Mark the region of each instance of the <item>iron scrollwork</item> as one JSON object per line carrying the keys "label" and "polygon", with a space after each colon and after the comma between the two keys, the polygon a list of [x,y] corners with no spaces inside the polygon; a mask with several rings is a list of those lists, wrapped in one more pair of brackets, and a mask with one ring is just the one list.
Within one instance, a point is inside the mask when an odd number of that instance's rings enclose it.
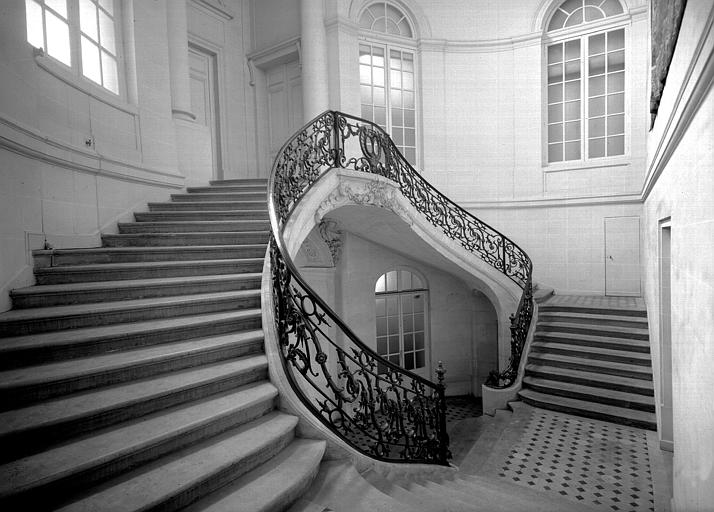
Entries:
{"label": "iron scrollwork", "polygon": [[507,276],[524,290],[518,309],[512,318],[511,364],[507,370],[493,376],[492,385],[502,387],[513,381],[532,316],[531,274],[532,264],[526,253],[513,242],[442,195],[411,167],[384,130],[371,122],[334,111],[327,111],[314,119],[287,141],[275,159],[269,185],[269,206],[272,229],[270,248],[274,309],[283,363],[292,387],[305,405],[330,429],[359,451],[380,460],[448,464],[449,456],[443,378],[443,368],[436,371],[440,381],[434,383],[383,359],[357,337],[319,296],[303,280],[283,246],[282,229],[296,205],[311,186],[332,168],[343,168],[380,175],[396,183],[402,194],[432,224],[442,229],[446,235]]}

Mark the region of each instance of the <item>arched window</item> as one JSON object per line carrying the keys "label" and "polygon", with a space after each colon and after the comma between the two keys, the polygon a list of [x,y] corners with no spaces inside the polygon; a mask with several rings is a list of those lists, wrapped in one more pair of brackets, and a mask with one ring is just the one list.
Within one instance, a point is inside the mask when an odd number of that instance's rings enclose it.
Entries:
{"label": "arched window", "polygon": [[361,116],[379,125],[390,134],[396,145],[409,162],[416,167],[417,163],[417,111],[414,31],[408,17],[398,8],[386,2],[377,2],[371,4],[364,9],[359,17],[359,24],[362,30],[359,48],[361,105]]}
{"label": "arched window", "polygon": [[[601,21],[623,13],[623,9],[618,0],[566,0],[554,11],[548,24],[546,60],[547,64],[547,162],[582,161],[625,154],[625,75],[626,71],[625,54],[625,30],[621,18],[608,24]],[[596,30],[587,25],[594,22],[599,22]]]}
{"label": "arched window", "polygon": [[427,363],[427,289],[421,278],[411,272],[403,270],[393,270],[382,275],[377,281],[375,287],[376,311],[376,331],[377,353],[393,363],[413,371],[426,367]]}

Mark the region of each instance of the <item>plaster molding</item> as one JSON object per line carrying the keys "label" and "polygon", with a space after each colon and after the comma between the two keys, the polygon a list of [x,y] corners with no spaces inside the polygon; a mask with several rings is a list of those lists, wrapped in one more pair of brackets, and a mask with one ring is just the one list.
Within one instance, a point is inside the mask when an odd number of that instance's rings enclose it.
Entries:
{"label": "plaster molding", "polygon": [[[431,27],[428,18],[423,11],[421,7],[417,2],[409,0],[388,0],[388,2],[393,4],[403,11],[408,17],[415,32],[414,39],[418,40],[422,38],[430,38],[432,33]],[[372,3],[376,3],[375,0],[351,0],[348,12],[348,17],[358,25],[358,18],[366,7]]]}
{"label": "plaster molding", "polygon": [[332,261],[334,265],[338,264],[342,254],[342,247],[344,243],[344,234],[342,230],[338,229],[339,225],[337,221],[327,218],[323,218],[318,225],[319,232],[323,240],[329,249],[332,257]]}
{"label": "plaster molding", "polygon": [[4,116],[0,116],[0,148],[8,150],[28,158],[39,160],[52,165],[86,173],[104,176],[114,179],[161,186],[178,189],[184,187],[185,177],[170,169],[153,167],[142,165],[132,162],[106,157],[93,150],[78,147],[52,137],[47,136],[36,130]]}
{"label": "plaster molding", "polygon": [[512,200],[470,201],[457,202],[461,207],[468,210],[485,209],[513,209],[534,208],[557,207],[571,207],[584,206],[607,205],[640,204],[643,201],[639,193],[631,193],[629,194],[612,194],[597,196],[567,197],[563,198],[547,198],[541,197]]}
{"label": "plaster molding", "polygon": [[397,192],[394,187],[386,183],[378,181],[369,181],[357,184],[342,182],[339,185],[318,207],[315,213],[315,221],[320,223],[327,212],[349,204],[380,207],[391,211],[401,217],[406,216],[406,211],[400,204],[396,196]]}
{"label": "plaster molding", "polygon": [[266,69],[274,65],[290,61],[300,57],[301,51],[300,44],[301,38],[298,36],[288,39],[270,47],[251,52],[246,55],[249,65],[261,69]]}
{"label": "plaster molding", "polygon": [[211,12],[211,13],[227,20],[232,20],[235,16],[229,6],[227,5],[225,0],[192,0],[192,4],[193,3],[200,6],[206,8],[204,9]]}

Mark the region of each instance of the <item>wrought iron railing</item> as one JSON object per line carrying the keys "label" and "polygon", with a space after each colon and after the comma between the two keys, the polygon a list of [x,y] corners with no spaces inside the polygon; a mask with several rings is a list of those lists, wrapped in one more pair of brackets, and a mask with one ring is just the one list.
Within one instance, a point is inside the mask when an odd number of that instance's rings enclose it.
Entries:
{"label": "wrought iron railing", "polygon": [[[274,308],[282,360],[291,385],[305,406],[330,429],[359,451],[381,460],[447,464],[449,456],[443,378],[443,369],[437,369],[438,382],[434,383],[385,360],[359,339],[301,277],[284,245],[283,229],[296,205],[314,183],[331,168],[344,168],[376,174],[392,180],[415,208],[448,236],[504,274],[524,289],[512,333],[520,340],[520,355],[532,314],[530,287],[532,266],[529,258],[516,244],[442,195],[412,168],[385,132],[373,123],[338,112],[327,111],[310,122],[286,142],[275,159],[269,183],[269,207],[272,230],[270,249]],[[504,386],[507,369],[494,384]]]}

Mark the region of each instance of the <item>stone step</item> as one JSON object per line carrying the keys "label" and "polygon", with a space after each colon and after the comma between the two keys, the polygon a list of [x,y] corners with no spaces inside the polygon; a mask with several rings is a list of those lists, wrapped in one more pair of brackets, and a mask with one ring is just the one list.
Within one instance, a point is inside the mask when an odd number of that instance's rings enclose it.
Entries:
{"label": "stone step", "polygon": [[268,219],[268,213],[267,208],[260,210],[247,210],[189,211],[140,212],[134,212],[135,221],[140,222],[164,222],[187,221],[212,221],[235,220],[247,220]]}
{"label": "stone step", "polygon": [[[276,387],[266,383],[178,407],[92,434],[41,453],[0,466],[0,503],[5,510],[35,510],[55,507],[74,494],[100,482],[108,480],[136,467],[153,461],[183,448],[243,425],[244,429],[213,441],[214,448],[227,438],[235,442],[234,436],[242,432],[258,429],[265,439],[262,443],[257,432],[240,443],[252,443],[240,449],[254,453],[260,447],[271,455],[276,453],[292,439],[296,418],[276,413],[265,416],[273,407],[277,394]],[[141,472],[145,493],[122,494],[112,499],[106,494],[101,496],[102,503],[94,501],[93,509],[106,510],[120,503],[129,510],[130,500],[147,500],[147,494],[175,481],[182,472],[177,468],[170,469],[171,462],[178,460],[168,456],[164,464],[160,463],[152,478],[145,472]],[[216,459],[225,460],[229,455],[226,445],[211,451],[211,457],[205,457],[202,464],[196,464],[194,470],[206,477],[206,465],[214,464]],[[91,510],[93,506],[80,506],[80,501],[74,503],[69,510]],[[239,464],[243,460],[231,453],[230,464]],[[271,432],[271,422],[278,422],[281,427]],[[122,475],[122,482],[132,481],[126,479],[128,475]],[[275,445],[273,453],[265,447]],[[114,484],[105,493],[117,488]],[[157,467],[148,466],[149,472]]]}
{"label": "stone step", "polygon": [[161,247],[104,247],[81,249],[64,249],[42,250],[33,251],[33,256],[36,268],[105,263],[119,263],[169,261],[235,259],[264,257],[267,244],[247,244],[245,245],[173,246]]}
{"label": "stone step", "polygon": [[120,234],[154,233],[186,233],[209,232],[249,232],[265,230],[269,230],[269,222],[266,218],[262,220],[225,220],[203,221],[183,221],[161,222],[150,222],[118,223],[118,229]]}
{"label": "stone step", "polygon": [[650,367],[609,361],[601,361],[594,359],[586,359],[581,357],[537,352],[531,352],[528,357],[528,362],[531,363],[573,369],[577,369],[589,372],[647,380],[652,380],[652,372]]}
{"label": "stone step", "polygon": [[88,282],[51,285],[32,286],[11,291],[14,308],[18,309],[101,302],[184,295],[215,293],[251,289],[259,289],[261,285],[261,273],[244,273],[242,274],[228,274],[132,280]]}
{"label": "stone step", "polygon": [[218,201],[262,201],[263,204],[266,204],[267,198],[267,192],[263,190],[258,192],[254,191],[248,192],[219,192],[221,191],[198,193],[187,193],[171,194],[171,201],[178,202],[182,202],[186,201],[191,202]]}
{"label": "stone step", "polygon": [[209,186],[201,186],[187,187],[186,192],[190,194],[195,193],[212,193],[235,192],[247,192],[266,193],[267,187],[267,183],[246,184],[247,183],[233,184],[223,183]]}
{"label": "stone step", "polygon": [[153,202],[147,204],[150,212],[177,211],[228,211],[251,210],[261,210],[266,208],[266,200],[258,201],[200,201],[194,202],[190,201],[174,202]]}
{"label": "stone step", "polygon": [[261,310],[256,308],[234,311],[230,311],[146,321],[43,333],[23,336],[4,338],[0,344],[0,369],[7,369],[36,364],[43,362],[47,363],[90,356],[109,352],[183,341],[195,338],[225,334],[243,330],[261,329]]}
{"label": "stone step", "polygon": [[243,258],[239,259],[199,260],[117,263],[78,265],[71,266],[42,268],[35,271],[37,285],[49,285],[73,283],[103,281],[129,280],[193,276],[202,276],[224,274],[251,273],[262,272],[263,258]]}
{"label": "stone step", "polygon": [[536,325],[536,331],[534,337],[534,341],[540,341],[552,343],[562,343],[570,345],[578,345],[585,346],[600,347],[612,350],[622,350],[630,352],[650,353],[650,345],[648,340],[636,340],[624,338],[618,338],[602,336],[593,336],[577,333],[543,332],[538,330]]}
{"label": "stone step", "polygon": [[108,234],[102,235],[102,244],[106,247],[132,247],[137,246],[146,247],[183,246],[228,245],[267,244],[269,237],[269,230],[262,231],[240,232],[206,232],[184,233],[160,233]]}
{"label": "stone step", "polygon": [[43,332],[149,320],[172,317],[241,309],[260,308],[260,289],[251,289],[223,292],[180,296],[159,297],[87,304],[80,304],[22,309],[14,309],[0,314],[0,338],[6,336],[19,336]]}
{"label": "stone step", "polygon": [[261,185],[267,187],[268,182],[268,178],[236,178],[232,179],[228,179],[210,180],[208,184],[217,186],[226,185],[246,184],[247,185]]}
{"label": "stone step", "polygon": [[606,389],[610,389],[639,394],[643,395],[654,396],[654,391],[652,381],[636,378],[631,378],[587,371],[551,366],[547,364],[536,364],[529,361],[525,368],[525,374],[536,377],[564,382],[584,385]]}
{"label": "stone step", "polygon": [[609,326],[628,327],[640,329],[647,329],[648,322],[646,317],[630,316],[611,314],[597,314],[581,312],[565,311],[545,311],[539,310],[538,321],[548,322],[567,323],[582,325],[588,325]]}
{"label": "stone step", "polygon": [[534,340],[531,346],[531,353],[536,352],[543,352],[553,354],[563,355],[588,359],[593,359],[645,366],[651,369],[651,358],[649,353],[635,352],[631,352],[624,350],[614,350],[605,348],[563,343],[553,343],[544,341]]}
{"label": "stone step", "polygon": [[645,340],[649,340],[649,334],[648,329],[628,327],[598,325],[592,324],[580,324],[564,322],[548,322],[539,320],[537,324],[537,330],[540,332],[554,332],[584,334],[594,336],[598,335],[610,337]]}
{"label": "stone step", "polygon": [[647,314],[646,308],[642,307],[630,307],[620,306],[616,307],[604,305],[592,305],[562,304],[547,302],[539,305],[539,312],[566,312],[592,314],[638,317],[646,318]]}
{"label": "stone step", "polygon": [[256,353],[263,348],[263,334],[260,330],[226,334],[161,345],[144,347],[131,350],[97,355],[66,361],[53,362],[30,367],[5,370],[0,373],[0,409],[7,410],[27,405],[43,400],[78,392],[155,376],[169,372],[217,362]]}
{"label": "stone step", "polygon": [[166,374],[46,401],[30,406],[0,413],[0,442],[5,447],[0,454],[0,460],[6,461],[42,451],[58,443],[79,435],[133,419],[184,403],[231,390],[268,378],[267,358],[261,354],[244,356],[238,359]]}
{"label": "stone step", "polygon": [[242,476],[232,483],[186,508],[181,512],[270,512],[278,510],[284,510],[297,500],[310,485],[318,471],[320,463],[325,451],[326,443],[320,440],[296,439],[274,457],[249,473]]}
{"label": "stone step", "polygon": [[521,399],[530,405],[575,415],[641,428],[656,430],[656,418],[654,413],[580,400],[572,398],[540,393],[531,389],[522,389],[517,393]]}
{"label": "stone step", "polygon": [[568,397],[586,401],[594,402],[651,412],[655,412],[654,397],[622,391],[602,388],[533,377],[525,376],[523,380],[523,387],[534,390],[540,393]]}

